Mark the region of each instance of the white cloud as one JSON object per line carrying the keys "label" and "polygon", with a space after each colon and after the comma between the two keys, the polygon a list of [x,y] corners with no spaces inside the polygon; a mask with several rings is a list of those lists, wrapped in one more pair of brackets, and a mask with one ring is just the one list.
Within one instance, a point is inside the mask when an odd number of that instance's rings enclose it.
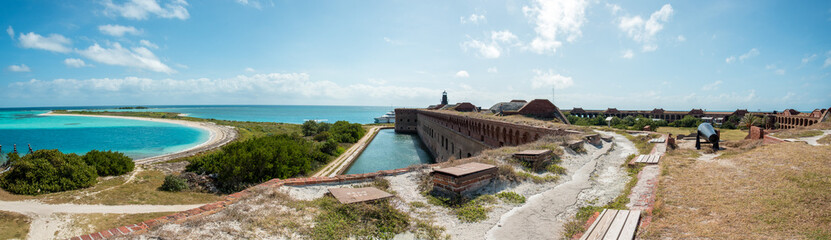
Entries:
{"label": "white cloud", "polygon": [[467,78],[469,77],[469,73],[467,71],[463,70],[459,71],[455,74],[456,77],[461,78]]}
{"label": "white cloud", "polygon": [[184,0],[169,0],[162,6],[155,0],[130,0],[120,5],[115,3],[111,0],[104,0],[103,3],[105,6],[104,14],[115,14],[129,19],[140,20],[146,19],[151,15],[163,18],[175,18],[185,20],[189,18],[189,14],[186,8],[189,4]]}
{"label": "white cloud", "polygon": [[738,58],[740,61],[744,61],[745,60],[759,55],[761,53],[755,48],[752,49],[746,53],[738,57]]}
{"label": "white cloud", "polygon": [[487,72],[490,73],[498,73],[498,69],[495,67],[491,67],[487,69]]}
{"label": "white cloud", "polygon": [[831,66],[831,57],[827,58],[826,57],[825,63],[824,61],[823,68],[825,68]]}
{"label": "white cloud", "polygon": [[618,12],[623,9],[619,6],[620,5],[607,3],[604,5],[611,10],[612,15],[617,15]]}
{"label": "white cloud", "polygon": [[248,6],[253,7],[257,9],[261,9],[262,7],[259,1],[255,0],[237,0],[237,4],[238,3],[244,6]]}
{"label": "white cloud", "polygon": [[681,42],[685,42],[687,39],[684,37],[686,36],[680,35],[677,37],[677,41]]}
{"label": "white cloud", "polygon": [[546,88],[553,87],[556,89],[564,89],[569,87],[573,85],[574,83],[572,78],[563,76],[559,74],[554,73],[554,71],[549,69],[547,72],[536,69],[532,71],[536,74],[532,79],[532,87],[536,89],[546,87]]}
{"label": "white cloud", "polygon": [[70,67],[78,68],[83,67],[90,66],[92,65],[87,65],[82,59],[72,58],[68,58],[64,60],[64,64]]}
{"label": "white cloud", "polygon": [[22,65],[11,65],[7,68],[9,71],[16,72],[30,72],[30,68],[24,64],[20,64]]}
{"label": "white cloud", "polygon": [[806,57],[802,59],[802,63],[804,64],[812,61],[816,59],[818,56],[817,54],[813,54],[811,55]]}
{"label": "white cloud", "polygon": [[483,15],[478,15],[474,13],[467,17],[460,17],[460,22],[463,24],[470,22],[470,23],[479,24],[480,22],[484,22],[486,21],[486,17],[482,14]]}
{"label": "white cloud", "polygon": [[534,0],[532,6],[523,6],[522,10],[524,14],[535,27],[534,29],[537,35],[525,48],[538,54],[553,54],[562,44],[560,34],[565,36],[566,42],[573,42],[582,35],[581,27],[586,20],[585,11],[590,2],[583,0],[566,0],[556,1]]}
{"label": "white cloud", "polygon": [[769,64],[768,66],[767,64],[765,68],[768,70],[773,70],[774,73],[778,75],[784,75],[785,73],[785,69],[777,68],[777,66],[773,64]]}
{"label": "white cloud", "polygon": [[12,26],[8,26],[8,28],[6,30],[7,33],[11,39],[14,39],[14,36],[15,34],[13,29]]}
{"label": "white cloud", "polygon": [[725,59],[726,64],[727,63],[731,63],[735,62],[736,58],[735,56],[731,56]]}
{"label": "white cloud", "polygon": [[466,51],[469,49],[477,49],[480,56],[491,59],[500,57],[503,50],[502,44],[507,44],[509,45],[517,42],[517,38],[514,34],[507,30],[501,31],[491,31],[491,38],[489,43],[488,43],[474,39],[471,39],[461,44],[461,47]]}
{"label": "white cloud", "polygon": [[50,51],[63,53],[67,53],[71,51],[69,45],[71,45],[71,40],[61,35],[57,34],[51,34],[48,38],[35,33],[31,32],[27,34],[20,34],[19,39],[20,45],[25,48],[40,49]]}
{"label": "white cloud", "polygon": [[719,80],[719,81],[714,82],[709,84],[703,85],[701,89],[704,91],[711,91],[718,90],[719,87],[723,82]]}
{"label": "white cloud", "polygon": [[76,50],[79,54],[94,61],[110,65],[114,65],[132,67],[149,70],[157,72],[171,73],[175,73],[176,71],[160,61],[151,51],[143,47],[137,47],[130,49],[124,48],[118,43],[110,44],[110,48],[102,47],[97,43],[84,50]]}
{"label": "white cloud", "polygon": [[160,48],[155,44],[147,40],[140,40],[140,44],[149,48],[156,49]]}
{"label": "white cloud", "polygon": [[674,12],[674,11],[670,4],[665,4],[657,11],[651,14],[648,20],[644,20],[641,16],[627,17],[621,17],[619,20],[618,28],[622,31],[626,32],[629,37],[636,42],[643,44],[642,50],[645,52],[655,51],[658,46],[654,43],[655,37],[663,28],[663,24],[667,23]]}
{"label": "white cloud", "polygon": [[245,71],[248,72],[255,72],[255,69],[251,68],[252,67],[249,67],[245,68]]}
{"label": "white cloud", "polygon": [[369,80],[368,78],[368,82],[372,84],[379,85],[383,85],[387,83],[388,81],[381,79],[370,78]]}
{"label": "white cloud", "polygon": [[634,57],[634,52],[630,49],[628,49],[624,51],[623,52],[621,56],[622,58],[631,59]]}
{"label": "white cloud", "polygon": [[98,28],[101,33],[113,36],[120,37],[126,35],[124,34],[138,35],[142,33],[142,31],[132,26],[127,26],[107,24],[108,25],[100,25]]}
{"label": "white cloud", "polygon": [[420,99],[440,94],[441,90],[418,87],[409,87],[369,84],[340,85],[334,82],[323,80],[314,80],[306,73],[273,73],[267,74],[240,75],[232,78],[216,79],[203,78],[179,80],[173,79],[157,79],[133,77],[119,78],[97,78],[81,80],[73,79],[58,79],[47,81],[34,79],[27,81],[10,83],[9,87],[13,92],[15,98],[45,98],[54,101],[72,99],[77,102],[86,99],[151,99],[160,103],[173,101],[185,103],[214,102],[220,99],[226,102],[231,101],[236,103],[277,102],[292,104],[311,103],[320,104],[335,101],[355,104],[372,100],[407,99]]}

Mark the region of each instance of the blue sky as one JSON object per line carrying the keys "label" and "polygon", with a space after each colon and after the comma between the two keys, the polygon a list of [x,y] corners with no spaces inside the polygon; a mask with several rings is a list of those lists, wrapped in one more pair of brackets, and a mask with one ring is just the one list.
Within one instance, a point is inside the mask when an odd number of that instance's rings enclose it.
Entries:
{"label": "blue sky", "polygon": [[245,104],[283,105],[288,104],[335,105],[422,106],[438,103],[441,91],[448,90],[451,102],[468,101],[485,107],[509,99],[555,98],[555,104],[563,108],[675,109],[705,108],[711,110],[731,110],[741,108],[768,110],[831,108],[831,1],[629,1],[625,2],[568,0],[560,1],[297,1],[262,0],[234,1],[137,0],[71,1],[0,1],[0,27],[6,32],[0,36],[0,107],[112,105]]}

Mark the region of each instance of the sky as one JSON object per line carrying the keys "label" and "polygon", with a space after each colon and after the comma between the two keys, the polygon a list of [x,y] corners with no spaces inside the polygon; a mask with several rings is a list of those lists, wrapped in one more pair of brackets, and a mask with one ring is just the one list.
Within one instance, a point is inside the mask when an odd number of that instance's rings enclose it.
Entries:
{"label": "sky", "polygon": [[648,109],[687,110],[695,107],[710,110],[750,109],[768,111],[792,108],[805,111],[831,106],[831,1],[605,1],[601,0],[413,1],[344,0],[340,1],[221,0],[189,1],[181,0],[11,1],[0,1],[0,48],[0,107],[131,105],[304,105],[423,106],[439,103],[442,91],[447,91],[450,102],[469,102],[486,108],[497,102],[515,99],[552,99],[562,110],[577,107],[588,109]]}

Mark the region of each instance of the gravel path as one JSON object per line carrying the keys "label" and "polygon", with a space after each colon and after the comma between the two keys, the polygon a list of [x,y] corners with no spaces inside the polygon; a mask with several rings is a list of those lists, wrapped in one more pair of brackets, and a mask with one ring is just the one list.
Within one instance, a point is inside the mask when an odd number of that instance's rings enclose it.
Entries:
{"label": "gravel path", "polygon": [[562,239],[563,224],[570,219],[579,207],[586,205],[588,201],[597,201],[597,204],[602,204],[615,198],[625,187],[626,173],[620,167],[628,155],[635,153],[634,145],[623,136],[609,132],[603,132],[603,134],[614,136],[616,145],[613,149],[597,157],[592,158],[573,173],[570,180],[559,185],[552,189],[528,198],[527,203],[510,211],[502,216],[498,223],[489,230],[486,235],[486,239]]}
{"label": "gravel path", "polygon": [[824,137],[827,135],[831,134],[831,130],[820,130],[824,133],[823,134],[813,137],[798,138],[792,139],[785,139],[783,140],[792,141],[803,141],[808,143],[809,144],[815,146],[817,146],[824,145],[817,142],[820,138]]}
{"label": "gravel path", "polygon": [[188,210],[202,206],[201,204],[189,205],[88,205],[66,204],[46,204],[30,200],[28,201],[0,201],[0,210],[20,213],[32,218],[30,229],[27,239],[52,239],[56,237],[54,233],[66,228],[69,223],[69,218],[64,214],[84,214],[95,213],[118,214],[131,214],[161,212],[175,212]]}

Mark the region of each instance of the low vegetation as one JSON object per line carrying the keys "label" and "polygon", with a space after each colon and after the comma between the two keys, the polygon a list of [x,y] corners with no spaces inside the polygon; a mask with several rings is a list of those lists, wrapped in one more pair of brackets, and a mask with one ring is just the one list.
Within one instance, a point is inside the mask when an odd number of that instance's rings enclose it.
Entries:
{"label": "low vegetation", "polygon": [[115,176],[124,174],[133,171],[135,166],[133,160],[129,157],[120,152],[91,150],[82,157],[85,163],[95,168],[99,176]]}
{"label": "low vegetation", "polygon": [[[72,214],[67,216],[72,219],[71,227],[73,228],[71,232],[76,232],[91,233],[128,225],[139,223],[147,220],[169,215],[173,214],[175,212],[157,212],[155,213],[123,214],[103,214],[99,213],[91,214]],[[71,229],[61,229],[66,231]]]}
{"label": "low vegetation", "polygon": [[520,204],[525,203],[526,199],[525,197],[521,195],[514,192],[501,192],[496,194],[496,196],[504,202],[512,204]]}
{"label": "low vegetation", "polygon": [[671,125],[664,120],[655,120],[641,116],[634,117],[632,116],[627,116],[623,118],[613,117],[607,123],[605,115],[601,114],[593,118],[583,118],[568,114],[567,117],[572,124],[583,126],[610,126],[614,128],[626,130],[643,130],[648,125],[653,132],[660,127]]}
{"label": "low vegetation", "polygon": [[326,141],[330,139],[337,142],[346,143],[354,143],[361,139],[366,132],[362,125],[357,123],[350,123],[346,121],[338,121],[333,124],[309,120],[303,123],[301,127],[301,130],[304,136],[314,136],[315,141]]}
{"label": "low vegetation", "polygon": [[28,234],[30,226],[31,220],[24,215],[17,213],[10,212],[0,211],[0,239],[25,239]]}
{"label": "low vegetation", "polygon": [[161,185],[159,189],[163,191],[174,192],[179,192],[188,189],[188,185],[187,181],[183,178],[177,175],[166,175],[163,184]]}
{"label": "low vegetation", "polygon": [[831,134],[829,134],[817,140],[817,143],[822,144],[831,144]]}
{"label": "low vegetation", "polygon": [[80,156],[73,154],[64,154],[57,150],[39,150],[20,158],[14,152],[8,155],[11,170],[0,176],[0,187],[12,193],[19,194],[34,195],[71,190],[89,187],[95,184],[98,176],[95,167],[87,165]]}
{"label": "low vegetation", "polygon": [[39,150],[20,158],[16,153],[9,153],[7,158],[11,170],[0,176],[0,187],[12,193],[18,194],[35,195],[73,190],[90,187],[97,183],[98,176],[109,176],[120,175],[132,171],[134,167],[133,160],[119,152],[93,150],[82,156],[74,154],[65,154],[57,150]]}
{"label": "low vegetation", "polygon": [[692,150],[680,150],[668,155],[662,162],[662,172],[658,188],[656,206],[652,223],[642,230],[641,238],[650,239],[688,238],[729,239],[831,239],[831,187],[831,148],[797,143],[780,143],[760,146],[728,156],[723,155],[714,161],[696,161]]}
{"label": "low vegetation", "polygon": [[281,135],[262,137],[229,144],[223,147],[221,151],[194,159],[186,168],[187,171],[203,174],[216,174],[216,182],[219,189],[224,192],[233,192],[241,190],[251,185],[256,184],[275,178],[283,179],[305,175],[311,172],[319,166],[327,163],[332,156],[320,151],[315,142],[307,140],[301,136]]}

